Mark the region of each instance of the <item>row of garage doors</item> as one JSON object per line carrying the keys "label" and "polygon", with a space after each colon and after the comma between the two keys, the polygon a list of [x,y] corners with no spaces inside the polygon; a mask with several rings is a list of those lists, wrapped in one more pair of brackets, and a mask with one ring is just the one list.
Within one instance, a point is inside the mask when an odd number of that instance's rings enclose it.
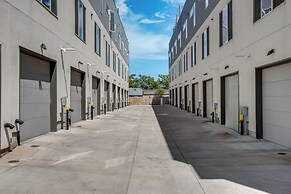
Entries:
{"label": "row of garage doors", "polygon": [[[25,140],[53,131],[57,131],[57,85],[55,65],[56,63],[47,59],[25,52],[20,54],[20,117],[25,123],[21,128],[20,133],[21,141]],[[71,71],[70,100],[70,108],[75,111],[71,114],[71,119],[73,123],[86,119],[86,105],[85,82],[85,73],[84,73],[72,68]],[[100,114],[101,107],[100,88],[100,79],[96,77],[92,77],[92,101],[94,108],[95,106],[94,113],[95,116]],[[109,82],[105,82],[104,94],[105,98],[108,102],[110,101]],[[118,101],[120,99],[121,89],[113,84],[112,83],[113,91],[117,90]],[[113,100],[116,104],[116,97],[115,92],[113,92]]]}
{"label": "row of garage doors", "polygon": [[[284,146],[291,147],[291,62],[275,66],[256,70],[256,122],[257,138],[262,138]],[[220,93],[221,97],[221,102],[220,106],[221,110],[221,124],[225,125],[229,128],[239,132],[239,117],[240,113],[239,98],[239,74],[234,74],[221,78],[221,89]],[[214,105],[213,98],[213,80],[210,80],[203,82],[203,117],[211,119],[211,113]],[[188,94],[189,86],[185,86],[184,89],[184,100],[192,98],[192,112],[196,113],[199,103],[199,94],[198,83],[192,85],[192,95]],[[171,93],[172,99],[172,104],[178,106],[178,97],[182,100],[182,86],[178,89],[173,89]],[[186,109],[185,102],[183,107],[180,99],[180,107]],[[179,90],[180,95],[176,94]]]}

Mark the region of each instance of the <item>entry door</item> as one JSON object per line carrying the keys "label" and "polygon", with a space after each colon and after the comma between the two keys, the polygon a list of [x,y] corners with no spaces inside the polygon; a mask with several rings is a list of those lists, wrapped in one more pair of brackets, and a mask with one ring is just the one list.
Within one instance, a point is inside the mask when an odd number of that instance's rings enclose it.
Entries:
{"label": "entry door", "polygon": [[212,117],[211,112],[212,114],[213,102],[213,81],[211,80],[204,82],[205,86],[204,84],[204,104],[203,102],[204,108],[203,107],[204,111],[204,117],[207,118],[211,119]]}
{"label": "entry door", "polygon": [[100,80],[97,78],[93,77],[92,80],[92,98],[94,99],[92,99],[94,107],[94,116],[100,115]]}
{"label": "entry door", "polygon": [[239,130],[239,119],[238,121],[239,115],[239,77],[238,75],[235,75],[231,76],[225,77],[225,124],[227,127],[232,129],[238,132]]}
{"label": "entry door", "polygon": [[[23,141],[43,134],[47,133],[51,131],[51,70],[50,63],[28,55],[20,53],[20,117],[25,123],[21,128],[20,133],[21,141]],[[52,102],[54,101],[52,98]]]}
{"label": "entry door", "polygon": [[84,78],[84,74],[76,70],[72,69],[71,70],[71,79],[70,98],[71,106],[70,106],[73,111],[71,114],[71,119],[73,124],[74,123],[83,120],[85,120],[85,106],[86,108],[85,99],[85,89]]}
{"label": "entry door", "polygon": [[291,148],[291,63],[282,65],[262,70],[262,99],[263,103],[262,107],[263,111],[263,138],[281,145]]}

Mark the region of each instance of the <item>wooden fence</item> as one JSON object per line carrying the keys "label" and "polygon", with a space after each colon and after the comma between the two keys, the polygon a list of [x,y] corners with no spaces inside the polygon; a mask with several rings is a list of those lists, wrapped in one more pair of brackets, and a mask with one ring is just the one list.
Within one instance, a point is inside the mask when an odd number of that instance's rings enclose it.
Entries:
{"label": "wooden fence", "polygon": [[[161,105],[161,97],[156,96],[152,97],[154,96],[144,96],[142,97],[129,97],[129,101],[130,105]],[[169,104],[169,97],[162,97],[163,104]]]}

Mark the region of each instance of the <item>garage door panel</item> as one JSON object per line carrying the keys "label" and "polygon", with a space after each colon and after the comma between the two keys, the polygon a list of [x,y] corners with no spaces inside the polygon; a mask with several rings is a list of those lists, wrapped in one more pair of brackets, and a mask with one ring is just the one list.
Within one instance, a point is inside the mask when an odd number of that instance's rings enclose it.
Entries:
{"label": "garage door panel", "polygon": [[263,99],[264,105],[263,110],[266,111],[276,112],[277,111],[289,113],[291,112],[291,101],[290,103],[291,96],[287,96],[289,97],[264,97]]}
{"label": "garage door panel", "polygon": [[206,87],[207,103],[207,118],[211,119],[212,117],[211,112],[212,114],[213,102],[213,82],[211,81],[207,81],[206,83]]}
{"label": "garage door panel", "polygon": [[291,113],[278,112],[264,111],[263,110],[263,115],[264,121],[263,123],[268,125],[272,125],[284,128],[290,128],[290,131],[291,131],[290,125],[291,127]]}
{"label": "garage door panel", "polygon": [[289,147],[291,147],[290,134],[291,133],[290,128],[286,128],[273,125],[264,125],[264,137],[265,139],[279,144],[282,145]]}
{"label": "garage door panel", "polygon": [[291,65],[289,64],[282,65],[262,70],[262,86],[263,116],[263,138],[276,143],[284,146],[291,147],[291,84]]}
{"label": "garage door panel", "polygon": [[239,98],[238,87],[238,80],[239,76],[237,75],[233,75],[225,78],[225,125],[230,128],[236,131],[238,131],[238,102]]}
{"label": "garage door panel", "polygon": [[82,73],[74,70],[72,68],[71,73],[71,78],[70,97],[70,105],[74,112],[72,112],[71,117],[72,123],[74,123],[82,120],[83,119],[82,115],[83,97],[83,89],[82,85],[83,85]]}
{"label": "garage door panel", "polygon": [[263,83],[268,82],[275,82],[279,81],[290,80],[291,70],[291,63],[287,64],[286,64],[269,68],[263,70],[263,74],[262,81]]}
{"label": "garage door panel", "polygon": [[199,91],[198,84],[196,84],[194,85],[195,91],[195,100],[196,110],[199,106]]}
{"label": "garage door panel", "polygon": [[48,116],[44,117],[41,117],[36,120],[35,119],[31,120],[26,120],[25,125],[25,127],[21,127],[20,134],[22,142],[24,140],[26,140],[35,137],[39,136],[40,135],[48,133],[50,131],[48,131],[46,126],[49,126],[50,124],[50,117]]}
{"label": "garage door panel", "polygon": [[44,134],[52,130],[50,124],[51,120],[50,116],[51,96],[51,86],[50,82],[51,78],[50,73],[50,65],[49,63],[33,57],[21,53],[20,62],[20,116],[25,124],[21,126],[20,134],[22,141],[28,139]]}
{"label": "garage door panel", "polygon": [[272,82],[267,82],[263,83],[264,90],[263,91],[263,96],[291,96],[291,86],[290,88],[291,83],[291,79],[289,80],[280,81]]}

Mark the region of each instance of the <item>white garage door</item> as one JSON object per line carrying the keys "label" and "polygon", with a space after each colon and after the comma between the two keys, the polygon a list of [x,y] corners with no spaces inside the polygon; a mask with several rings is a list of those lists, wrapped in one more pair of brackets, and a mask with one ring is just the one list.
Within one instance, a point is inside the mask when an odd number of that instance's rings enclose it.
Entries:
{"label": "white garage door", "polygon": [[206,103],[207,111],[206,109],[207,117],[207,118],[212,119],[212,114],[211,116],[213,105],[213,81],[211,80],[209,81],[207,81],[206,84]]}
{"label": "white garage door", "polygon": [[197,108],[199,108],[199,91],[198,84],[196,84],[194,85],[195,95],[195,108],[196,108],[195,112],[197,115]]}
{"label": "white garage door", "polygon": [[100,95],[99,84],[99,80],[97,78],[93,77],[92,80],[92,100],[94,108],[94,116],[97,116],[99,112],[100,115]]}
{"label": "white garage door", "polygon": [[225,116],[226,126],[236,131],[238,131],[238,125],[239,119],[238,121],[239,114],[238,110],[239,96],[239,89],[238,85],[239,81],[239,77],[238,75],[234,75],[225,78]]}
{"label": "white garage door", "polygon": [[282,65],[266,69],[264,69],[262,73],[263,109],[263,138],[270,141],[289,147],[291,147],[291,63]]}
{"label": "white garage door", "polygon": [[82,99],[83,94],[82,87],[82,74],[79,72],[72,70],[71,71],[71,80],[70,97],[71,107],[74,111],[71,115],[72,123],[74,123],[82,120],[83,118],[82,112],[84,107],[82,107],[83,97]]}
{"label": "white garage door", "polygon": [[22,141],[50,132],[50,100],[50,87],[51,83],[50,68],[50,64],[47,62],[24,54],[20,54],[20,117],[25,123],[21,128],[20,132],[21,140]]}

